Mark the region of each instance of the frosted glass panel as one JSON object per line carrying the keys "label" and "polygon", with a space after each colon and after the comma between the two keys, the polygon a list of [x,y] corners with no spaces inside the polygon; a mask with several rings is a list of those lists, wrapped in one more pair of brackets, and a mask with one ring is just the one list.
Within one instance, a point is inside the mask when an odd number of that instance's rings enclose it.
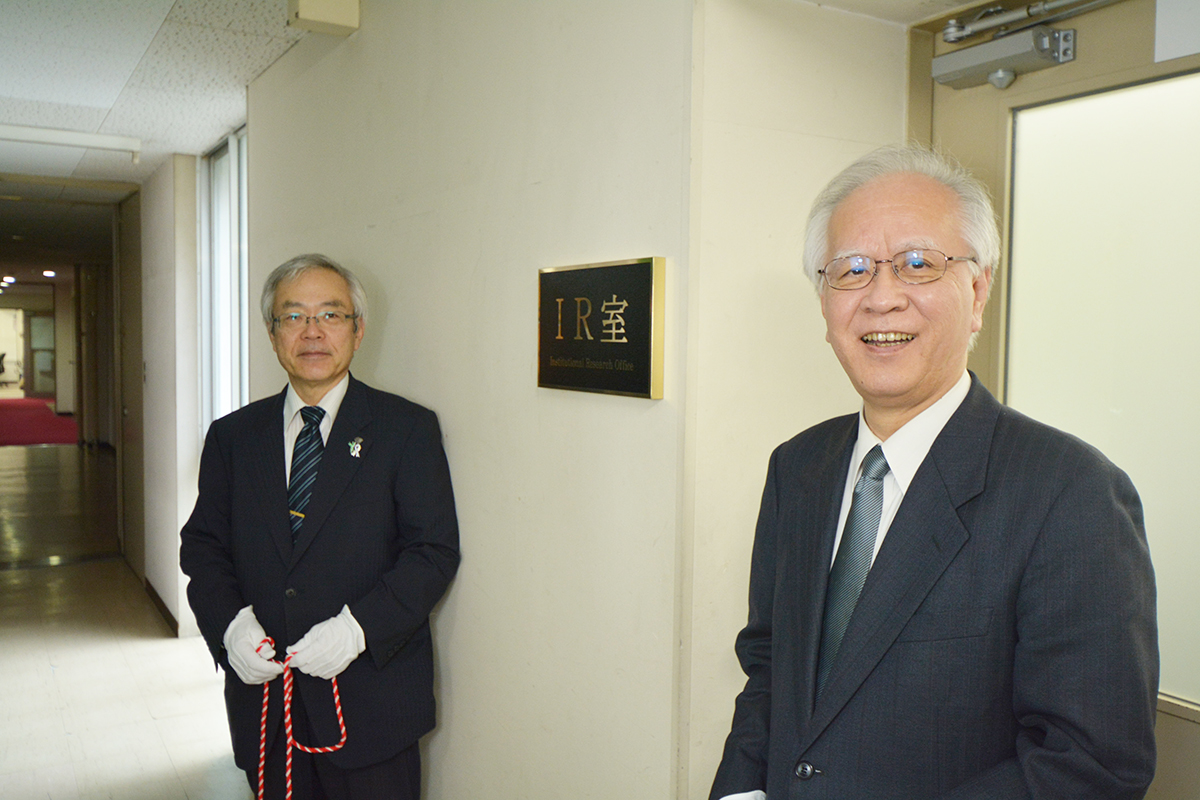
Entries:
{"label": "frosted glass panel", "polygon": [[47,316],[36,316],[30,318],[30,346],[34,349],[48,349],[52,350],[55,346],[54,327],[54,318]]}
{"label": "frosted glass panel", "polygon": [[1013,407],[1091,442],[1130,474],[1142,497],[1158,583],[1163,692],[1200,702],[1200,516],[1197,512],[1196,455],[1200,450],[1200,351],[1194,345],[1200,281],[1196,234],[1200,221],[1200,76],[1189,76],[1022,111],[1016,114],[1008,378],[1008,401]]}

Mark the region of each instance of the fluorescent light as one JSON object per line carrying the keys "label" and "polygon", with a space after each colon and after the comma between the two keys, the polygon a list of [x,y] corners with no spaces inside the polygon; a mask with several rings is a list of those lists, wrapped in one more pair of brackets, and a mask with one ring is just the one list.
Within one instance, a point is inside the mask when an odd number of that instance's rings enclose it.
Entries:
{"label": "fluorescent light", "polygon": [[105,150],[127,151],[136,154],[140,152],[142,144],[140,139],[131,137],[73,131],[0,124],[0,140]]}
{"label": "fluorescent light", "polygon": [[2,280],[3,280],[4,283],[11,283],[15,282],[15,277],[11,276],[4,276]]}
{"label": "fluorescent light", "polygon": [[46,270],[42,272],[43,276],[48,278],[52,278],[56,277],[56,272],[52,270]]}

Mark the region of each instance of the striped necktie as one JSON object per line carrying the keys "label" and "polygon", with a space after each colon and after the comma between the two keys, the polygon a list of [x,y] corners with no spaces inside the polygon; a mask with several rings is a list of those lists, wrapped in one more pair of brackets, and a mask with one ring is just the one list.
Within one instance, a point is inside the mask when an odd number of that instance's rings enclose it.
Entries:
{"label": "striped necktie", "polygon": [[323,450],[323,442],[319,427],[325,412],[318,406],[306,406],[301,409],[304,425],[297,438],[293,450],[288,495],[291,527],[294,539],[304,520],[304,512],[310,500],[312,486],[315,481],[319,464]]}
{"label": "striped necktie", "polygon": [[880,445],[876,445],[863,459],[862,475],[855,486],[850,509],[841,541],[830,573],[821,636],[816,697],[819,697],[839,652],[842,640],[871,566],[882,514],[883,480],[889,469]]}

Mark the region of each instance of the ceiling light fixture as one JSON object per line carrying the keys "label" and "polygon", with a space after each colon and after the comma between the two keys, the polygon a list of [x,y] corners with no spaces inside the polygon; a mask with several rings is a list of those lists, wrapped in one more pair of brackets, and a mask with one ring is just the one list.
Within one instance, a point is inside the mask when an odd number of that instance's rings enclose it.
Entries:
{"label": "ceiling light fixture", "polygon": [[53,270],[43,270],[43,276],[48,278],[52,278],[56,277],[56,272]]}
{"label": "ceiling light fixture", "polygon": [[0,140],[61,146],[118,151],[131,153],[135,164],[139,159],[142,143],[140,139],[132,137],[74,131],[0,124]]}

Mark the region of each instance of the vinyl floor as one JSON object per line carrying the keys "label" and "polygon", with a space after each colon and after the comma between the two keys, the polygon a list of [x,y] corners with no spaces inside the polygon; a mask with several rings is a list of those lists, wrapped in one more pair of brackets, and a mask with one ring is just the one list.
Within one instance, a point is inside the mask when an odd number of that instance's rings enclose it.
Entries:
{"label": "vinyl floor", "polygon": [[221,695],[221,680],[200,638],[177,639],[149,599],[135,574],[117,552],[114,455],[67,445],[35,447],[0,447],[0,798],[7,800],[146,800],[250,799],[243,775],[233,764]]}

